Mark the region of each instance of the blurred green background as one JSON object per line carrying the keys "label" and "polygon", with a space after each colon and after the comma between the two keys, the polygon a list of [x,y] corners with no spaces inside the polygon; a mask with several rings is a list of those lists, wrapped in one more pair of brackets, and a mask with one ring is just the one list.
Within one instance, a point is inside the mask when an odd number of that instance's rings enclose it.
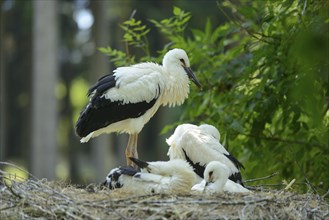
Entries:
{"label": "blurred green background", "polygon": [[119,66],[144,61],[161,62],[164,53],[170,48],[182,48],[187,51],[193,69],[204,87],[201,92],[192,84],[189,98],[182,107],[161,108],[142,131],[138,145],[141,158],[147,160],[167,160],[166,154],[168,147],[165,142],[176,126],[182,123],[207,123],[215,125],[219,129],[224,146],[247,167],[242,173],[245,180],[268,175],[275,172],[280,172],[276,177],[253,184],[267,184],[280,187],[295,178],[294,188],[304,191],[324,191],[328,189],[329,146],[328,41],[328,1],[292,0],[253,1],[249,0],[201,1],[121,1],[117,0],[105,1],[76,0],[68,1],[33,1],[1,0],[1,141],[0,160],[14,163],[27,169],[39,178],[66,179],[74,183],[101,182],[109,170],[116,166],[124,165],[124,150],[127,143],[127,135],[103,135],[82,145],[74,132],[74,125],[80,112],[88,101],[86,94],[88,89],[98,78]]}

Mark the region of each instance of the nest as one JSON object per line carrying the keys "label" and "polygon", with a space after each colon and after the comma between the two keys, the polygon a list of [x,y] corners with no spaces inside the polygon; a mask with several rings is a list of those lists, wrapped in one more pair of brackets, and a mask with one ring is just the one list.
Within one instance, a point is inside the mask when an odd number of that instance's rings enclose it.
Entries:
{"label": "nest", "polygon": [[8,185],[3,187],[0,193],[1,197],[0,212],[1,219],[28,219],[41,217],[47,219],[238,219],[261,219],[265,218],[284,219],[322,219],[329,218],[329,206],[327,202],[317,195],[311,194],[304,194],[300,195],[291,193],[278,194],[274,192],[257,192],[250,194],[227,194],[225,193],[213,195],[187,194],[189,195],[155,195],[135,196],[132,194],[128,194],[121,190],[116,190],[112,191],[93,185],[82,188],[57,182],[49,182],[46,180],[29,180],[22,182],[12,181],[10,186]]}
{"label": "nest", "polygon": [[127,193],[120,189],[112,191],[97,185],[82,186],[72,185],[61,182],[50,182],[45,179],[40,180],[33,178],[19,182],[17,177],[11,178],[5,177],[1,171],[3,180],[0,186],[0,219],[31,219],[35,218],[42,219],[329,219],[329,204],[324,198],[315,194],[298,194],[290,192],[280,191],[254,192],[250,194],[236,194],[222,193],[214,195],[197,194],[169,195],[159,194],[139,196]]}

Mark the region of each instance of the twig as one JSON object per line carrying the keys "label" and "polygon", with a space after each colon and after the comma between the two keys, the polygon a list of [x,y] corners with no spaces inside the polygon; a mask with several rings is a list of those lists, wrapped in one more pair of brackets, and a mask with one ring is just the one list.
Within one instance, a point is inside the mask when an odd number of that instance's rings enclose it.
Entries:
{"label": "twig", "polygon": [[9,190],[14,196],[20,198],[18,199],[23,199],[23,197],[15,192],[12,188],[12,186],[9,186],[5,181],[4,183],[7,188],[8,190],[9,188]]}
{"label": "twig", "polygon": [[0,213],[3,211],[13,208],[17,207],[16,203],[15,205],[8,206],[0,209]]}
{"label": "twig", "polygon": [[35,180],[37,180],[39,179],[32,174],[26,170],[14,164],[6,162],[1,162],[0,160],[0,165],[6,165],[11,166],[27,174],[29,174],[27,175]]}
{"label": "twig", "polygon": [[274,176],[278,175],[279,173],[280,172],[276,172],[272,174],[267,176],[253,179],[246,180],[242,181],[244,183],[257,181],[262,180],[268,179],[273,177]]}
{"label": "twig", "polygon": [[[125,43],[125,48],[127,56],[129,57],[130,55],[128,42],[126,40]],[[137,11],[135,8],[129,18],[129,20],[132,20],[134,17]]]}
{"label": "twig", "polygon": [[[217,1],[217,6],[219,9],[229,21],[232,21],[234,23],[243,30],[244,30],[252,37],[258,40],[266,43],[271,44],[271,42],[264,39],[265,38],[272,38],[273,40],[273,37],[267,36],[261,33],[256,33],[258,32],[253,33],[243,26],[243,25],[240,21],[240,19],[233,14],[234,18],[235,18],[234,20],[230,18],[230,17],[220,5]],[[255,35],[259,35],[263,37],[264,38],[261,38]]]}
{"label": "twig", "polygon": [[291,181],[290,182],[285,188],[278,192],[278,194],[282,194],[282,193],[290,188],[291,188],[291,186],[295,183],[296,179],[294,179]]}
{"label": "twig", "polygon": [[[8,179],[6,180],[12,181],[13,179],[21,181],[25,181],[27,179],[22,177],[21,177],[15,174],[7,172],[0,170],[0,175],[1,173],[0,177],[2,181],[3,180]],[[0,182],[1,184],[1,181]]]}
{"label": "twig", "polygon": [[263,184],[257,185],[254,187],[277,187],[285,185],[286,184],[280,183],[277,183],[273,184]]}
{"label": "twig", "polygon": [[321,197],[324,198],[329,195],[329,188],[326,193]]}
{"label": "twig", "polygon": [[151,199],[150,198],[162,195],[163,194],[153,194],[149,195],[139,195],[131,196],[121,199],[116,199],[114,200],[116,203],[123,202],[127,200],[134,200],[143,201],[147,199]]}
{"label": "twig", "polygon": [[313,185],[309,180],[306,174],[302,168],[297,160],[295,159],[296,157],[293,151],[291,146],[289,146],[289,149],[292,154],[294,154],[295,158],[294,156],[294,160],[300,170],[306,181],[308,186],[312,188],[311,189],[313,190],[313,192],[319,195],[317,191]]}

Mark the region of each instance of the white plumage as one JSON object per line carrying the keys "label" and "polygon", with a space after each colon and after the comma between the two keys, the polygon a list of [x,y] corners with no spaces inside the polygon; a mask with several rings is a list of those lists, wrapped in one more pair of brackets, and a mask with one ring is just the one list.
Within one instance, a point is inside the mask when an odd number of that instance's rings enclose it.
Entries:
{"label": "white plumage", "polygon": [[195,175],[192,168],[186,161],[180,160],[165,161],[147,162],[141,161],[135,158],[131,159],[140,166],[143,167],[141,171],[136,170],[132,168],[116,168],[112,170],[108,175],[104,184],[111,189],[122,188],[124,191],[136,194],[142,194],[163,193],[172,194],[185,193],[189,193],[194,181]]}
{"label": "white plumage", "polygon": [[202,178],[203,178],[204,169],[209,162],[214,161],[219,161],[227,166],[229,170],[229,174],[231,179],[242,184],[241,175],[238,169],[244,166],[236,159],[223,147],[219,141],[220,135],[219,131],[215,127],[211,125],[206,124],[198,126],[191,124],[183,124],[178,126],[175,130],[174,134],[169,137],[166,141],[170,147],[167,154],[169,156],[170,160],[175,159],[182,159],[186,160],[191,163],[194,168],[195,172]]}
{"label": "white plumage", "polygon": [[228,179],[230,171],[228,167],[222,163],[218,161],[211,161],[207,166],[204,173],[204,179],[201,183],[197,184],[192,187],[192,190],[197,191],[199,191],[209,193],[219,193],[225,191],[223,192],[238,193],[249,193],[250,191],[239,184],[236,183]]}
{"label": "white plumage", "polygon": [[133,165],[128,159],[128,157],[138,157],[137,150],[137,140],[138,134],[144,126],[156,112],[161,105],[166,106],[170,106],[181,105],[188,96],[189,92],[189,78],[201,89],[201,85],[190,68],[190,63],[187,55],[185,51],[181,49],[174,49],[167,52],[163,59],[163,66],[153,63],[142,63],[126,67],[118,67],[113,73],[103,77],[93,86],[89,90],[90,102],[81,113],[76,126],[76,132],[81,138],[81,142],[87,142],[92,138],[104,133],[108,133],[117,132],[130,134],[126,154],[128,165]]}

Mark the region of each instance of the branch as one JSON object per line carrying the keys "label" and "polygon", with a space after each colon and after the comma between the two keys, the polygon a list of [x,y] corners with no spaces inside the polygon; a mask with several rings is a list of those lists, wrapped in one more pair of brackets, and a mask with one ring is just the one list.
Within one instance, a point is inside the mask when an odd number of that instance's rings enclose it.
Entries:
{"label": "branch", "polygon": [[322,196],[323,199],[327,196],[329,195],[329,188],[326,193]]}
{"label": "branch", "polygon": [[289,148],[289,149],[292,154],[294,154],[295,157],[294,158],[295,162],[302,173],[302,174],[304,177],[308,186],[312,189],[314,193],[318,194],[317,190],[315,188],[311,182],[309,180],[306,174],[297,160],[295,159],[296,157],[290,145]]}
{"label": "branch", "polygon": [[272,174],[267,176],[253,179],[251,179],[243,181],[243,183],[252,182],[262,180],[268,179],[273,177],[274,176],[278,175],[279,173],[280,172],[276,172]]}
{"label": "branch", "polygon": [[[128,42],[125,42],[125,48],[127,56],[129,57],[130,55]],[[138,10],[134,9],[128,20],[132,20],[134,17],[137,11]]]}
{"label": "branch", "polygon": [[291,188],[291,186],[295,183],[296,179],[292,179],[294,180],[290,181],[288,185],[283,189],[276,194],[281,194],[285,191]]}
{"label": "branch", "polygon": [[16,193],[12,187],[13,186],[11,186],[5,182],[4,183],[4,184],[6,187],[12,194],[13,195],[18,198],[20,199],[24,199],[23,198],[20,194]]}
{"label": "branch", "polygon": [[34,179],[34,180],[38,180],[39,179],[32,174],[23,168],[20,167],[12,163],[6,162],[4,162],[0,161],[0,165],[4,165],[11,166],[29,175],[28,176],[28,177]]}
{"label": "branch", "polygon": [[[217,4],[217,5],[219,9],[229,21],[231,21],[236,25],[247,32],[247,34],[254,38],[258,40],[269,44],[273,43],[264,39],[265,38],[270,38],[274,39],[273,37],[264,35],[263,33],[256,33],[258,32],[253,33],[243,26],[241,22],[238,17],[234,16],[234,14],[233,13],[234,20],[230,18],[230,17],[220,5],[218,1]],[[264,38],[261,38],[255,35],[259,35]]]}

